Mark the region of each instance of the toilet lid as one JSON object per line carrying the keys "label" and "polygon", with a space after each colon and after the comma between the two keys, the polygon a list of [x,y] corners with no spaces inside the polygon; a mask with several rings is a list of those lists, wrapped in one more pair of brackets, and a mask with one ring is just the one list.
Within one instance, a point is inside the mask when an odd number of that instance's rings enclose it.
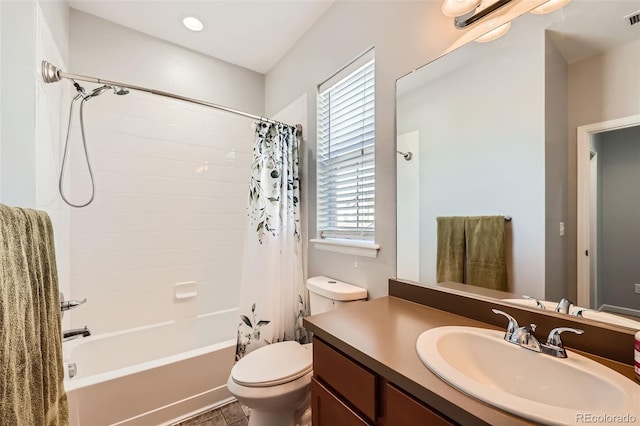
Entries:
{"label": "toilet lid", "polygon": [[250,387],[262,387],[279,385],[292,381],[312,371],[312,351],[293,341],[286,341],[264,346],[248,354],[235,364],[231,372],[232,380],[240,385]]}

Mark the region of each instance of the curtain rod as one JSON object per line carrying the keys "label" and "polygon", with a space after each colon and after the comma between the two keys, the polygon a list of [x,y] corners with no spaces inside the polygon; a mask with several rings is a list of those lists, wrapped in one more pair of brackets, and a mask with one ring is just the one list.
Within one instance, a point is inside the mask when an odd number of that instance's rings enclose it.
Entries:
{"label": "curtain rod", "polygon": [[243,116],[261,121],[276,124],[281,124],[296,128],[296,132],[298,136],[302,136],[302,128],[299,123],[294,126],[275,120],[219,105],[212,103],[167,92],[113,81],[73,74],[64,72],[59,68],[48,62],[43,60],[41,63],[41,69],[42,77],[45,83],[51,83],[60,81],[64,78],[74,81],[76,80],[81,81],[106,85],[123,87],[125,88],[179,100],[205,106]]}

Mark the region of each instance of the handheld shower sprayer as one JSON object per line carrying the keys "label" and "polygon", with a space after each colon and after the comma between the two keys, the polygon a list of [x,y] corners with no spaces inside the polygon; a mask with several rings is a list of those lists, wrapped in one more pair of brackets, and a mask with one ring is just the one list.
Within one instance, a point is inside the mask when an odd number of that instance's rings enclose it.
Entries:
{"label": "handheld shower sprayer", "polygon": [[[83,113],[84,103],[94,97],[99,96],[110,89],[117,95],[125,95],[129,93],[128,89],[124,87],[119,87],[105,84],[92,90],[88,95],[82,86],[72,79],[74,86],[78,92],[73,98],[70,105],[68,126],[59,179],[59,191],[61,196],[65,203],[72,207],[80,208],[88,206],[93,200],[95,196],[95,182],[87,147],[84,124],[84,115]],[[85,158],[87,163],[91,184],[91,194],[88,200],[82,204],[74,204],[66,198],[64,194],[63,185],[65,167],[67,160],[69,148],[69,142],[72,124],[74,103],[81,98],[80,105],[80,112],[79,114],[81,135]]]}

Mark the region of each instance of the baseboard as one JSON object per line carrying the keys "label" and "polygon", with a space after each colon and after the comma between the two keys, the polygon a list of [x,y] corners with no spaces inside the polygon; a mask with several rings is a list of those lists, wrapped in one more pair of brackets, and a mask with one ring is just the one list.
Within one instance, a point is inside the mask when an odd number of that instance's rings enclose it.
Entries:
{"label": "baseboard", "polygon": [[[182,420],[193,416],[198,413],[227,404],[234,399],[225,385],[223,385],[185,399],[169,404],[165,406],[142,414],[117,423],[112,426],[129,426],[158,425],[167,426],[172,425]],[[184,413],[190,413],[185,415]]]}
{"label": "baseboard", "polygon": [[238,400],[232,396],[223,400],[197,410],[191,412],[187,414],[174,419],[171,421],[160,426],[171,426],[183,422],[187,420],[198,416],[209,411],[214,410]]}
{"label": "baseboard", "polygon": [[640,310],[612,305],[607,304],[603,304],[597,309],[600,311],[614,313],[616,313],[633,317],[640,317]]}

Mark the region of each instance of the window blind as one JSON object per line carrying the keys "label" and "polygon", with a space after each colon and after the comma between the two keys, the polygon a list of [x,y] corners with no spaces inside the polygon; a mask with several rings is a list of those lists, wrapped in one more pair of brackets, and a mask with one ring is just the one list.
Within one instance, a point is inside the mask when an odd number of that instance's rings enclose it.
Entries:
{"label": "window blind", "polygon": [[318,188],[318,229],[322,238],[338,238],[364,240],[374,240],[375,182],[375,81],[374,76],[375,62],[371,51],[362,63],[346,69],[332,78],[328,88],[326,83],[320,87],[318,98],[318,151],[317,156]]}

